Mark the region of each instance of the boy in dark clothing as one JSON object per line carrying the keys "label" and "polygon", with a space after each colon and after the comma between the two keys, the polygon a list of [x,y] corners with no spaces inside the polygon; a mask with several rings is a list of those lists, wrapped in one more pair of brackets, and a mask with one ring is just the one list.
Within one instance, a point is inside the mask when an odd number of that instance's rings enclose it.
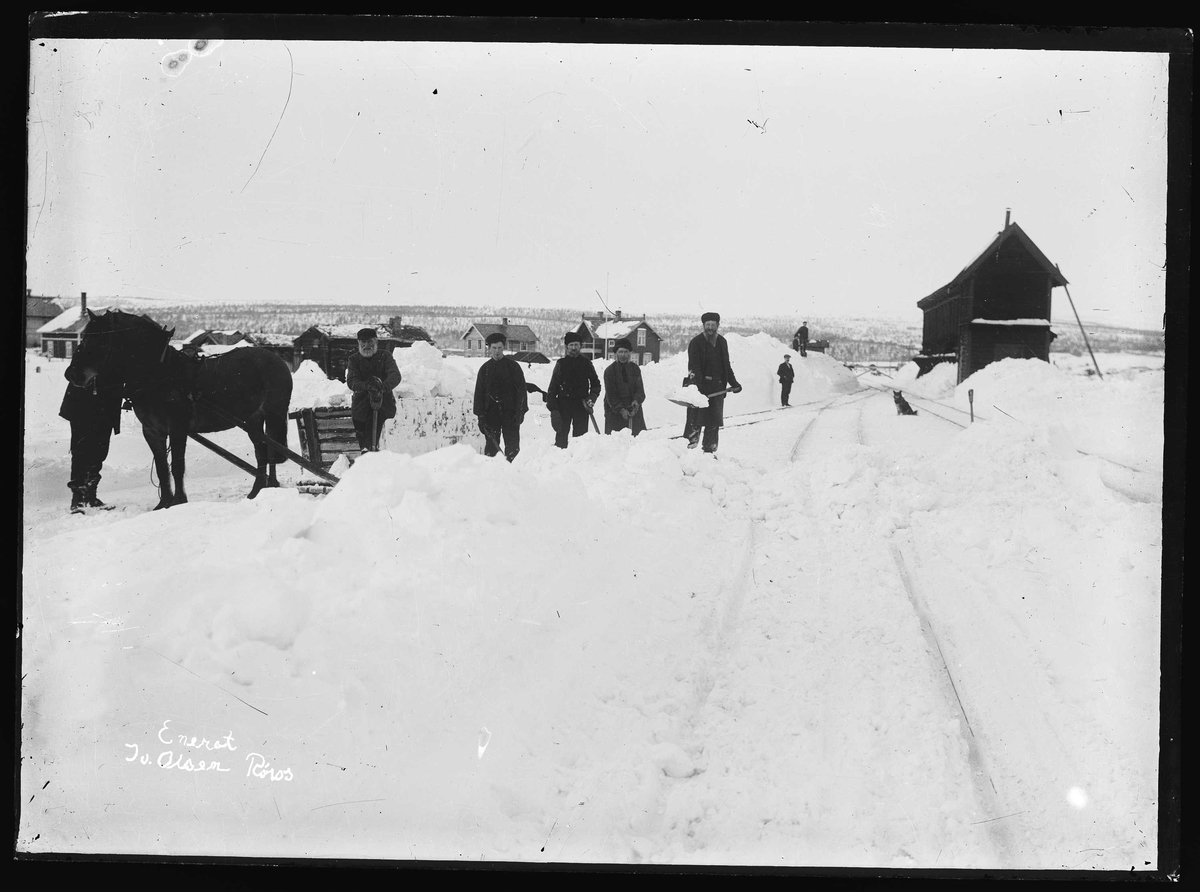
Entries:
{"label": "boy in dark clothing", "polygon": [[642,406],[645,400],[645,395],[640,368],[630,361],[631,342],[623,337],[615,342],[617,359],[604,372],[604,409],[606,434],[629,427],[634,437],[646,429]]}
{"label": "boy in dark clothing", "polygon": [[[357,333],[358,351],[347,360],[346,382],[353,393],[351,409],[356,437],[362,452],[377,451],[380,434],[385,421],[396,416],[397,408],[393,389],[400,384],[402,378],[391,352],[378,349],[377,333],[374,328],[363,328]],[[379,405],[377,413],[372,403]]]}
{"label": "boy in dark clothing", "polygon": [[794,370],[790,364],[790,354],[785,354],[783,363],[779,366],[777,373],[781,386],[781,405],[785,407],[789,406],[789,398],[790,392],[794,378]]}
{"label": "boy in dark clothing", "polygon": [[58,414],[70,423],[71,470],[68,485],[72,493],[70,513],[82,513],[84,508],[112,508],[96,496],[102,466],[108,454],[111,435],[120,432],[120,416],[123,387],[103,382],[94,377],[86,386],[68,385]]}
{"label": "boy in dark clothing", "polygon": [[560,448],[567,449],[569,432],[578,438],[587,432],[589,415],[601,392],[601,385],[591,360],[581,355],[582,336],[573,330],[565,335],[566,355],[557,361],[547,391],[547,405],[550,410],[559,414],[560,420],[555,431],[556,435],[555,444]]}
{"label": "boy in dark clothing", "polygon": [[494,332],[486,337],[490,358],[479,368],[474,394],[473,411],[486,440],[484,454],[490,457],[498,454],[502,436],[506,459],[511,463],[520,450],[520,428],[528,408],[527,391],[523,373],[518,363],[510,357],[504,356],[506,338],[502,333]]}
{"label": "boy in dark clothing", "polygon": [[703,332],[692,339],[688,348],[688,361],[689,377],[696,385],[701,393],[710,396],[709,407],[697,410],[697,422],[689,438],[689,449],[698,445],[701,425],[703,429],[703,450],[708,453],[716,453],[719,440],[719,430],[723,425],[723,407],[727,388],[738,394],[742,388],[735,377],[729,361],[728,347],[725,339],[717,333],[720,318],[718,313],[709,312],[702,315]]}

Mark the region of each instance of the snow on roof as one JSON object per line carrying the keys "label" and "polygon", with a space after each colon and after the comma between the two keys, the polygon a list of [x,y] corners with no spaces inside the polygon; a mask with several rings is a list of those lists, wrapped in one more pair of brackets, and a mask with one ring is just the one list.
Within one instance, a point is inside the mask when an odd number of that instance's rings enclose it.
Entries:
{"label": "snow on roof", "polygon": [[1033,326],[1048,327],[1050,324],[1049,320],[1029,318],[1023,319],[1014,319],[992,320],[980,318],[971,320],[971,324],[1001,325],[1004,326]]}
{"label": "snow on roof", "polygon": [[[81,309],[78,305],[65,310],[56,317],[38,328],[37,333],[42,334],[76,332],[81,331],[86,325],[86,321],[81,319]],[[105,306],[97,306],[90,309],[98,313],[109,309]]]}
{"label": "snow on roof", "polygon": [[290,347],[294,344],[295,336],[286,334],[268,333],[260,333],[256,332],[248,335],[256,343],[260,345]]}
{"label": "snow on roof", "polygon": [[614,339],[626,336],[641,324],[641,320],[626,320],[616,321],[615,320],[601,324],[594,329],[595,336],[600,339]]}

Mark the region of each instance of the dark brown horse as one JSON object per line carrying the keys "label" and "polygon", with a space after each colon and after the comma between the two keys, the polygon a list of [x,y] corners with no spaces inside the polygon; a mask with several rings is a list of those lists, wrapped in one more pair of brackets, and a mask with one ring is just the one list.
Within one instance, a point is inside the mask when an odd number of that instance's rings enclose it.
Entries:
{"label": "dark brown horse", "polygon": [[[214,357],[200,358],[184,355],[169,345],[175,330],[167,330],[148,317],[111,310],[99,316],[88,310],[89,321],[66,373],[70,383],[83,387],[99,374],[106,380],[122,383],[153,454],[161,495],[156,510],[187,501],[184,482],[186,444],[189,433],[208,433],[242,426],[253,442],[257,466],[254,485],[247,498],[254,498],[263,487],[278,487],[275,465],[288,459],[265,442],[262,434],[286,446],[288,413],[293,380],[286,362],[270,351],[257,347],[238,348]],[[170,475],[168,475],[167,440],[170,444]]]}

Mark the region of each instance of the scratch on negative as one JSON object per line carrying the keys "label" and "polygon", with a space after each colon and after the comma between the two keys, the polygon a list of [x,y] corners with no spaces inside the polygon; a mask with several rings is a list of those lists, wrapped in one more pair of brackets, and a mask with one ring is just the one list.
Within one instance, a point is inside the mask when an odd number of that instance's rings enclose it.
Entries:
{"label": "scratch on negative", "polygon": [[356,800],[352,801],[331,803],[326,805],[320,806],[310,809],[310,811],[320,810],[321,809],[341,805],[357,804],[370,802],[387,801],[381,798],[381,799]]}
{"label": "scratch on negative", "polygon": [[294,61],[290,49],[284,45],[289,54],[290,69],[289,78],[289,88],[287,97],[279,119],[266,146],[254,170],[241,191],[243,191],[256,174],[267,151],[276,133],[288,106],[292,92],[292,86],[294,79]]}

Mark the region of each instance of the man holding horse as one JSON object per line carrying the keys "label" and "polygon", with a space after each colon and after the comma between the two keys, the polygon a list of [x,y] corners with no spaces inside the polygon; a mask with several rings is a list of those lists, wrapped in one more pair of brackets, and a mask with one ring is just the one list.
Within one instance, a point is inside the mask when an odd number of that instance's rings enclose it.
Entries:
{"label": "man holding horse", "polygon": [[71,474],[68,485],[72,493],[70,513],[83,513],[84,508],[112,508],[97,497],[97,487],[101,477],[100,471],[108,453],[111,435],[120,432],[120,415],[123,389],[119,381],[102,380],[98,375],[80,387],[69,382],[58,414],[70,423]]}
{"label": "man holding horse", "polygon": [[376,329],[363,327],[357,334],[357,353],[350,356],[347,362],[346,382],[352,392],[351,414],[359,447],[364,452],[377,450],[383,423],[396,415],[397,409],[393,389],[401,383],[402,376],[390,351],[379,349]]}

